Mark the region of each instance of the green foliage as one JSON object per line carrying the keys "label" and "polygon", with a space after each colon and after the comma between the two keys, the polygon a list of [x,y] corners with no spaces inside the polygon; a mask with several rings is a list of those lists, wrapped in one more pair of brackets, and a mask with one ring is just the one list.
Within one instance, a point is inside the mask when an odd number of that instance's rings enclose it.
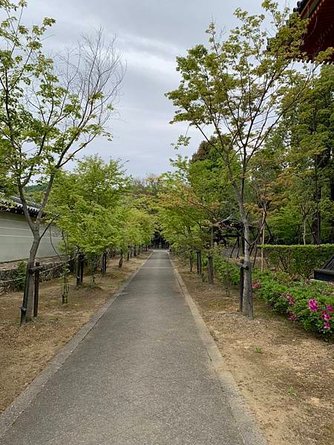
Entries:
{"label": "green foliage", "polygon": [[259,246],[264,249],[264,252],[269,266],[281,271],[285,272],[294,277],[303,277],[307,278],[311,276],[314,269],[322,267],[334,254],[334,245],[330,244],[325,244],[323,245],[267,245]]}
{"label": "green foliage", "polygon": [[292,321],[300,323],[305,330],[315,332],[327,337],[332,337],[334,333],[334,289],[332,284],[321,282],[295,281],[291,281],[288,276],[281,273],[277,274],[268,271],[264,273],[255,272],[255,281],[253,284],[254,291],[269,304],[275,312],[285,315]]}
{"label": "green foliage", "polygon": [[[206,142],[214,149],[227,169],[229,180],[233,187],[242,210],[242,220],[246,217],[242,208],[245,202],[245,194],[249,177],[250,164],[255,154],[262,150],[267,139],[282,115],[282,102],[284,98],[283,110],[288,110],[301,95],[300,88],[304,88],[307,77],[303,77],[300,72],[292,68],[291,60],[300,56],[300,46],[306,25],[297,15],[292,16],[287,7],[280,13],[275,2],[263,2],[263,14],[251,15],[239,8],[234,13],[240,23],[226,36],[218,31],[212,22],[207,29],[208,45],[197,45],[190,49],[185,57],[177,57],[177,69],[181,76],[179,88],[166,94],[173,103],[176,109],[173,122],[185,121],[199,129],[206,138]],[[214,137],[205,133],[205,127],[214,128]],[[268,34],[268,20],[272,23],[274,37]],[[305,65],[305,73],[309,71]]]}
{"label": "green foliage", "polygon": [[214,257],[213,255],[214,267],[215,273],[218,280],[228,287],[233,286],[237,286],[240,282],[240,270],[238,266],[234,263],[225,258],[222,254],[215,252]]}
{"label": "green foliage", "polygon": [[285,205],[274,211],[269,215],[268,219],[268,223],[272,234],[276,243],[289,245],[294,244],[299,241],[300,243],[302,237],[301,232],[302,222],[302,218],[297,207],[293,205]]}
{"label": "green foliage", "polygon": [[47,187],[46,183],[41,182],[36,184],[25,187],[25,189],[26,195],[30,202],[31,201],[37,203],[41,203],[42,199]]}
{"label": "green foliage", "polygon": [[[67,57],[60,55],[53,59],[44,51],[43,44],[47,37],[46,34],[56,20],[47,17],[38,25],[24,26],[24,10],[28,4],[24,1],[12,2],[3,0],[0,4],[1,12],[0,29],[0,163],[5,159],[5,169],[0,166],[1,190],[8,194],[8,189],[13,188],[20,198],[24,215],[33,236],[33,240],[29,254],[29,265],[34,265],[39,244],[44,234],[42,220],[57,173],[82,150],[98,136],[105,136],[110,140],[110,134],[107,130],[107,123],[111,115],[113,102],[118,91],[123,75],[121,63],[112,41],[108,46],[105,41],[101,30],[91,37],[82,37],[75,51],[68,52]],[[25,188],[37,177],[46,185],[45,190],[41,190],[38,198],[40,203],[37,215],[32,215],[28,208],[27,201],[30,197]],[[28,322],[32,317],[33,287],[29,284],[25,287],[24,306],[28,309],[24,317]],[[27,274],[27,278],[30,282],[32,277]]]}
{"label": "green foliage", "polygon": [[211,225],[208,219],[208,212],[206,203],[202,202],[189,181],[189,163],[187,159],[183,159],[179,157],[173,164],[176,168],[176,172],[164,174],[161,179],[157,208],[158,214],[163,236],[175,249],[188,251],[193,250],[201,250],[206,241],[208,236],[204,229]]}
{"label": "green foliage", "polygon": [[26,267],[27,265],[25,261],[20,261],[17,266],[15,273],[15,284],[17,289],[19,290],[23,290],[24,288],[26,276]]}
{"label": "green foliage", "polygon": [[[71,60],[61,57],[57,68],[57,61],[47,56],[43,48],[46,33],[55,22],[53,18],[44,18],[40,25],[24,26],[23,20],[26,1],[14,2],[6,1],[1,4],[4,19],[0,23],[0,75],[1,79],[0,96],[0,179],[7,189],[10,183],[21,198],[26,218],[35,237],[39,234],[42,215],[58,171],[97,136],[110,136],[105,127],[111,112],[110,108],[122,77],[122,71],[119,59],[113,47],[104,43],[103,35],[99,32],[92,38],[85,37],[83,44],[79,44],[77,52],[72,51]],[[29,195],[28,185],[38,175],[43,186],[39,191],[40,212],[36,218],[32,217],[24,204]],[[5,170],[1,162],[5,160]],[[103,51],[103,58],[99,56]]]}
{"label": "green foliage", "polygon": [[334,242],[333,197],[334,183],[333,166],[334,114],[334,67],[326,64],[305,89],[302,102],[297,102],[284,116],[280,125],[276,127],[272,139],[267,142],[267,146],[281,155],[275,162],[280,168],[276,177],[276,187],[275,194],[271,200],[271,207],[268,219],[273,242],[283,244]]}
{"label": "green foliage", "polygon": [[288,395],[292,397],[297,397],[297,393],[293,387],[291,385],[288,390]]}
{"label": "green foliage", "polygon": [[233,198],[231,185],[227,177],[227,173],[219,157],[212,147],[202,142],[197,155],[191,160],[179,156],[171,163],[175,170],[161,176],[157,203],[156,207],[163,235],[173,248],[188,253],[193,250],[205,250],[213,247],[213,233],[220,221],[235,211],[236,204]]}
{"label": "green foliage", "polygon": [[132,199],[129,195],[130,180],[125,175],[119,162],[111,160],[106,163],[98,156],[91,156],[79,161],[73,172],[63,172],[57,176],[48,209],[49,213],[55,217],[58,225],[65,235],[67,252],[70,248],[84,253],[89,260],[93,269],[96,262],[96,258],[109,248],[119,249],[126,253],[128,246],[135,245],[149,244],[154,231],[154,219],[143,206],[139,199]]}
{"label": "green foliage", "polygon": [[[187,55],[177,58],[177,69],[181,78],[178,88],[166,94],[176,108],[173,123],[186,122],[197,128],[220,157],[234,194],[234,201],[238,203],[238,220],[243,223],[244,257],[246,264],[250,262],[250,246],[252,242],[250,232],[252,210],[257,206],[249,202],[253,196],[250,184],[255,181],[254,171],[260,171],[260,165],[255,163],[256,155],[265,148],[266,142],[283,115],[301,98],[303,90],[309,81],[310,69],[302,62],[298,70],[293,67],[292,60],[301,59],[300,49],[307,24],[296,14],[292,15],[288,8],[284,8],[282,12],[278,9],[278,3],[267,0],[262,3],[263,12],[255,16],[239,8],[234,12],[239,24],[227,34],[218,32],[213,22],[208,27],[208,45],[199,44],[189,49]],[[251,267],[245,270],[244,289],[244,312],[252,318],[251,291]],[[266,195],[264,203],[256,203],[263,208],[262,227],[270,198]]]}
{"label": "green foliage", "polygon": [[99,155],[92,155],[84,158],[78,161],[72,179],[75,179],[74,188],[81,192],[79,193],[87,203],[94,203],[106,207],[113,207],[129,189],[129,178],[126,177],[122,166],[119,161],[111,160],[105,163]]}

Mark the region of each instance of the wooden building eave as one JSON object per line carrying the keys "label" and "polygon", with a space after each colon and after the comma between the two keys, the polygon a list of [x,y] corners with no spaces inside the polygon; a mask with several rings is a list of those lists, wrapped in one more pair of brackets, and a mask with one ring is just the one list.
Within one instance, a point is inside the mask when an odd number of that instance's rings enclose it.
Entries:
{"label": "wooden building eave", "polygon": [[[334,0],[305,0],[298,3],[297,7],[294,11],[300,14],[301,18],[310,20],[309,21],[306,34],[304,38],[304,42],[302,50],[312,59],[318,55],[322,51],[334,46]],[[334,61],[334,53],[331,59],[331,61]]]}

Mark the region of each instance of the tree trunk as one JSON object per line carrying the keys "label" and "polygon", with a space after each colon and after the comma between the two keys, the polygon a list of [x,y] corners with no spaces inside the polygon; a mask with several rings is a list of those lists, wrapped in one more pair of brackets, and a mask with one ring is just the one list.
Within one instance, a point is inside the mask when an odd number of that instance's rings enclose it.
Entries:
{"label": "tree trunk", "polygon": [[68,302],[69,286],[69,282],[68,277],[69,273],[68,264],[64,265],[63,274],[63,279],[62,298],[62,304],[67,304]]}
{"label": "tree trunk", "polygon": [[202,258],[201,251],[197,251],[196,253],[197,257],[197,274],[201,275],[202,273]]}
{"label": "tree trunk", "polygon": [[213,284],[214,282],[214,276],[213,263],[213,259],[212,255],[209,255],[208,258],[208,282],[209,284]]}
{"label": "tree trunk", "polygon": [[95,285],[96,275],[97,270],[98,266],[98,256],[94,254],[93,254],[90,259],[90,263],[91,281],[91,285]]}
{"label": "tree trunk", "polygon": [[247,316],[251,319],[253,319],[253,306],[252,283],[252,267],[250,259],[250,233],[249,224],[247,218],[243,219],[244,231],[244,277],[243,300],[243,314]]}
{"label": "tree trunk", "polygon": [[315,244],[319,245],[321,242],[321,214],[320,210],[317,210],[313,220],[312,223],[312,230],[313,244]]}
{"label": "tree trunk", "polygon": [[306,243],[307,227],[307,222],[306,217],[303,221],[303,244],[305,245],[308,243]]}
{"label": "tree trunk", "polygon": [[211,251],[208,256],[208,282],[209,284],[213,284],[214,282],[214,268],[212,252],[214,247],[214,234],[213,223],[211,226]]}
{"label": "tree trunk", "polygon": [[121,253],[118,266],[120,268],[122,268],[123,262],[123,251],[122,249]]}
{"label": "tree trunk", "polygon": [[101,273],[104,274],[106,273],[107,269],[107,252],[105,252],[102,254],[101,261]]}
{"label": "tree trunk", "polygon": [[319,160],[321,164],[320,158],[316,158],[315,163],[315,185],[314,200],[316,204],[316,211],[314,217],[312,221],[311,229],[312,233],[313,243],[319,245],[321,242],[321,214],[320,210],[321,192],[321,185],[319,179],[319,171],[320,163],[318,166]]}
{"label": "tree trunk", "polygon": [[[333,168],[331,168],[330,183],[330,197],[331,201],[334,201],[334,173]],[[330,221],[330,243],[334,243],[334,218],[331,218]],[[331,166],[333,165],[332,163]]]}
{"label": "tree trunk", "polygon": [[[262,223],[262,229],[261,240],[262,246],[265,244],[265,213],[263,214]],[[263,246],[261,249],[261,270],[263,273],[264,267],[264,251]]]}
{"label": "tree trunk", "polygon": [[193,253],[191,250],[189,257],[189,267],[191,273],[193,270]]}
{"label": "tree trunk", "polygon": [[23,299],[21,309],[21,323],[28,322],[32,320],[33,301],[34,287],[34,282],[32,273],[31,269],[35,266],[35,262],[37,253],[41,238],[38,231],[34,235],[34,239],[31,247],[26,269],[26,277],[24,291]]}
{"label": "tree trunk", "polygon": [[77,258],[77,268],[76,285],[78,286],[82,284],[83,284],[83,280],[84,262],[84,255],[81,253],[80,252]]}

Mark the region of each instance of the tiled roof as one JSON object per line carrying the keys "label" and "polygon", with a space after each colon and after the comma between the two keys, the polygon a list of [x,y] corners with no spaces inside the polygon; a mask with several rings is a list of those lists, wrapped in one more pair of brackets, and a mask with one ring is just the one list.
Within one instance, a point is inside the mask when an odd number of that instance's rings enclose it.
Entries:
{"label": "tiled roof", "polygon": [[302,0],[297,2],[297,6],[298,7],[294,8],[294,12],[298,12],[299,13],[304,17],[310,17],[316,9],[319,4],[320,2],[321,4],[321,0]]}
{"label": "tiled roof", "polygon": [[297,7],[294,8],[294,12],[301,12],[306,5],[306,4],[308,0],[302,0],[297,2]]}
{"label": "tiled roof", "polygon": [[[5,212],[15,213],[18,214],[23,214],[23,206],[21,201],[20,198],[13,196],[7,197],[3,196],[2,197],[0,193],[0,211]],[[39,205],[31,202],[28,202],[28,209],[31,216],[36,216],[39,210]]]}
{"label": "tiled roof", "polygon": [[[322,51],[334,46],[334,0],[302,0],[297,3],[297,7],[293,10],[300,14],[301,18],[309,20],[306,35],[305,33],[302,49],[308,56],[311,61]],[[334,54],[329,61],[334,62]]]}

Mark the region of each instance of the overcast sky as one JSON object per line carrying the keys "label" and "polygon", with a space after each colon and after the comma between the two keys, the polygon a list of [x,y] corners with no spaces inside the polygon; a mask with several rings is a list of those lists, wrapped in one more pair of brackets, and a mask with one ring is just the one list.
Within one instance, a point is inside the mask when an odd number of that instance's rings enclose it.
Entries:
{"label": "overcast sky", "polygon": [[[117,35],[117,46],[127,67],[118,106],[119,117],[111,122],[111,128],[114,138],[112,142],[100,139],[84,150],[86,154],[99,153],[104,159],[119,158],[127,162],[126,166],[129,173],[137,177],[144,177],[148,174],[158,174],[169,169],[169,159],[176,155],[171,145],[186,128],[182,125],[169,125],[175,111],[163,93],[178,87],[178,76],[175,70],[176,56],[185,54],[187,49],[197,44],[206,42],[205,31],[210,21],[214,20],[219,28],[227,29],[235,24],[233,12],[238,6],[253,12],[260,10],[261,0],[63,0],[28,0],[28,7],[25,14],[25,23],[37,23],[45,16],[56,18],[56,24],[48,36],[47,45],[58,50],[65,46],[69,47],[77,41],[82,33],[91,32],[102,26],[107,35]],[[191,146],[186,150],[189,155],[196,150],[202,138],[195,129],[188,134],[192,136]],[[278,0],[281,5],[296,5],[294,1]]]}

